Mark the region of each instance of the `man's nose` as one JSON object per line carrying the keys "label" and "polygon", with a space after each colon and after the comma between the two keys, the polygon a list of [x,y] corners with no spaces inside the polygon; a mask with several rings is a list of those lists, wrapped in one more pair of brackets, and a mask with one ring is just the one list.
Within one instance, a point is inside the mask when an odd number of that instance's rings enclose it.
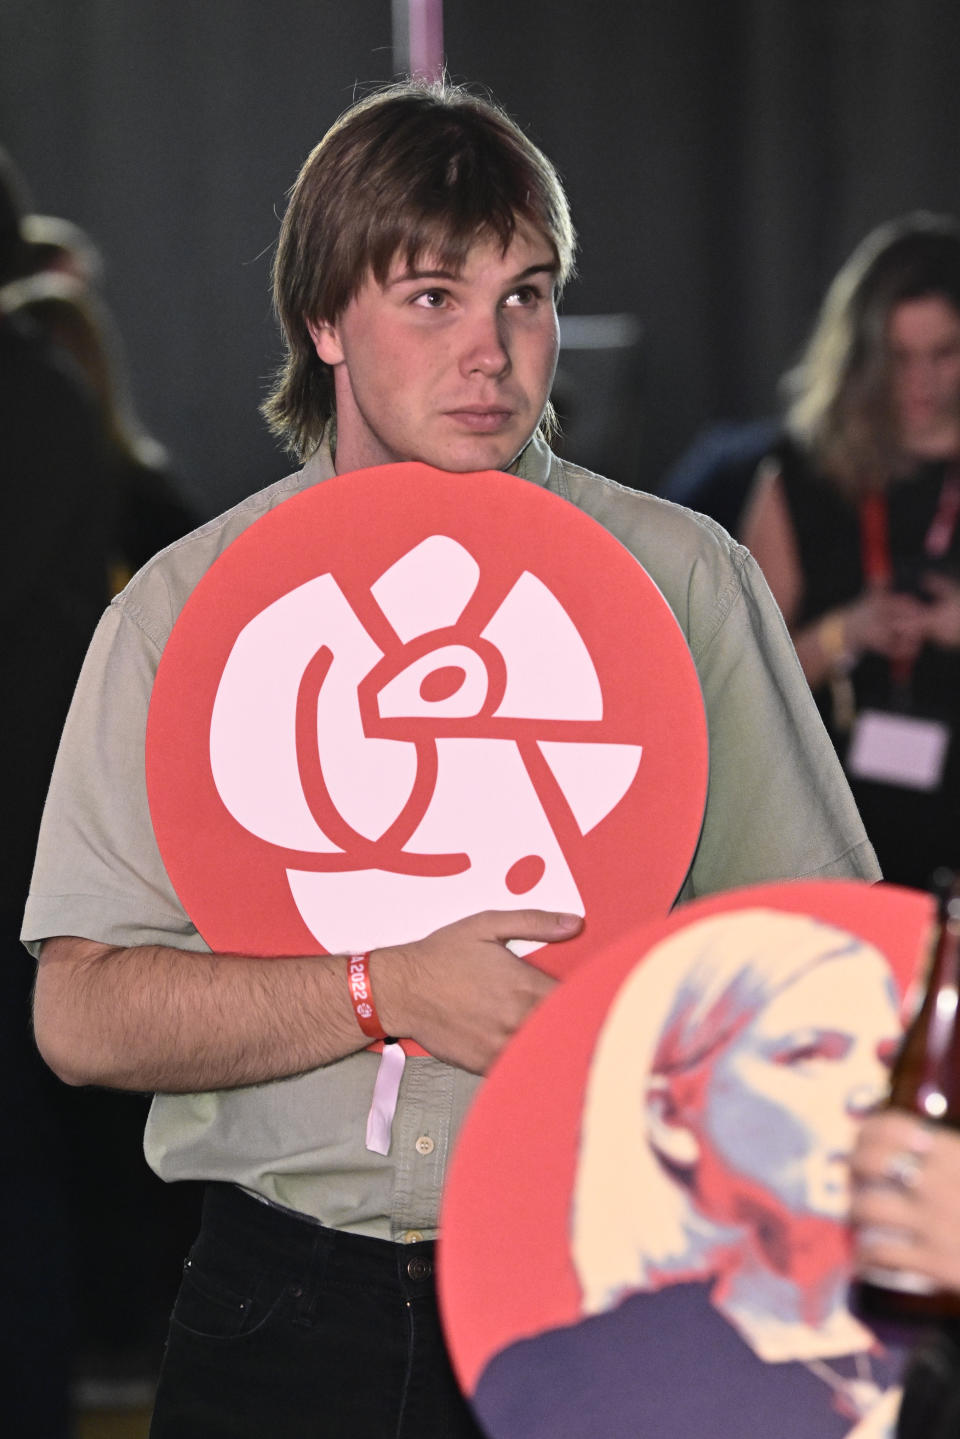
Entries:
{"label": "man's nose", "polygon": [[498,314],[480,314],[471,318],[464,340],[461,356],[461,369],[466,376],[475,373],[490,377],[500,376],[511,367],[502,317]]}

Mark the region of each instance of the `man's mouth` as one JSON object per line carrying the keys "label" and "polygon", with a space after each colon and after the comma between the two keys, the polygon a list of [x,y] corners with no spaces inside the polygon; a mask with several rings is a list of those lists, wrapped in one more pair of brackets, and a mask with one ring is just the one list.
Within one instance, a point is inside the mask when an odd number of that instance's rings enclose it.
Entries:
{"label": "man's mouth", "polygon": [[483,433],[495,432],[504,426],[511,418],[513,413],[509,408],[490,406],[465,406],[445,412],[449,418],[466,429],[476,432]]}

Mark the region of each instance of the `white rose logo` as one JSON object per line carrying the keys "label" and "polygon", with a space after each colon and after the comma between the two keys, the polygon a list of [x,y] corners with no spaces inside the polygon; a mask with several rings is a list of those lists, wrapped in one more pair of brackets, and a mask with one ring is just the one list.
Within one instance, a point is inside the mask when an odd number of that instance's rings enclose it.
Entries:
{"label": "white rose logo", "polygon": [[239,635],[222,674],[210,725],[210,764],[218,793],[234,819],[263,841],[317,856],[311,865],[285,870],[295,904],[311,933],[327,952],[370,947],[440,926],[481,909],[525,904],[581,912],[584,904],[524,754],[534,747],[585,835],[620,801],[636,776],[643,745],[563,740],[563,725],[602,724],[603,694],[590,654],[570,617],[542,580],[524,571],[488,617],[470,611],[481,570],[474,556],[453,538],[432,534],[394,562],[371,586],[371,595],[397,640],[387,653],[373,640],[332,575],[326,573],[284,595],[255,617]]}

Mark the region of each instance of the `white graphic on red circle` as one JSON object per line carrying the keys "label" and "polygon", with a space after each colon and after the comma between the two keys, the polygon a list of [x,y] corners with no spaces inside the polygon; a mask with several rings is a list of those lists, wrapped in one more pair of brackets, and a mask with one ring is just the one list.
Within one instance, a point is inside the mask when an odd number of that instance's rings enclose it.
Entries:
{"label": "white graphic on red circle", "polygon": [[489,908],[539,907],[587,914],[583,937],[536,955],[556,973],[576,962],[578,950],[670,905],[690,861],[699,831],[706,786],[706,732],[696,673],[681,633],[661,594],[633,557],[594,520],[536,485],[502,473],[454,476],[411,463],[329,479],[268,512],[226,550],[196,587],[173,630],[156,677],[147,734],[148,793],[161,855],[189,916],[214,950],[260,954],[359,951],[415,939],[465,915]]}

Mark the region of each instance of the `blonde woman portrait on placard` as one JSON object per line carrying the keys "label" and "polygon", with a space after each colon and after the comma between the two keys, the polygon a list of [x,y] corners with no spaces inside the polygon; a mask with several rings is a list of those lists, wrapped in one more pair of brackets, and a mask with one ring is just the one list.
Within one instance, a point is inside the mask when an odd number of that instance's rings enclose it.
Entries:
{"label": "blonde woman portrait on placard", "polygon": [[860,1122],[882,1096],[901,1030],[897,989],[887,959],[872,945],[834,926],[800,915],[756,909],[709,917],[676,932],[651,950],[620,988],[600,1033],[587,1080],[571,1218],[571,1254],[582,1292],[581,1321],[514,1344],[489,1363],[476,1390],[477,1411],[493,1435],[565,1438],[601,1430],[607,1439],[656,1433],[666,1439],[699,1432],[745,1439],[767,1434],[783,1439],[865,1439],[894,1433],[903,1336],[872,1331],[849,1309],[849,1163]]}

